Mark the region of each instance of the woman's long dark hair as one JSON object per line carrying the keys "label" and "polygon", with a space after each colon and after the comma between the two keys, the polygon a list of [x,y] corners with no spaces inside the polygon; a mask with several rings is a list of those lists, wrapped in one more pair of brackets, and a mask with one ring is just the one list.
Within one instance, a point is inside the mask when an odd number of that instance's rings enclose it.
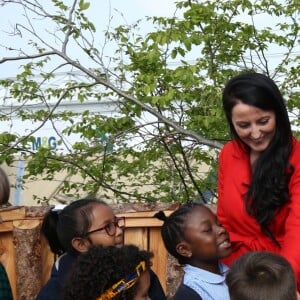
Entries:
{"label": "woman's long dark hair", "polygon": [[275,134],[267,149],[259,156],[254,170],[252,174],[252,180],[249,186],[245,199],[246,208],[247,212],[255,218],[261,227],[262,231],[274,241],[280,247],[269,228],[277,209],[283,206],[289,199],[288,185],[294,168],[289,164],[289,159],[292,149],[293,140],[291,127],[286,107],[282,96],[277,86],[273,80],[263,74],[255,73],[247,73],[236,76],[227,83],[223,92],[223,106],[230,128],[232,136],[246,149],[251,150],[240,139],[234,128],[232,121],[232,108],[239,102],[256,107],[266,111],[272,111],[275,113],[276,123]]}

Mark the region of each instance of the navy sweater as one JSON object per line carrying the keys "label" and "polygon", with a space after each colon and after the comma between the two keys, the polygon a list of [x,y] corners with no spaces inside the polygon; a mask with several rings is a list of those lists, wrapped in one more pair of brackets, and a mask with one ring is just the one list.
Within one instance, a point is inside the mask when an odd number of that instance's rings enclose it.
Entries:
{"label": "navy sweater", "polygon": [[[39,300],[58,300],[62,298],[63,288],[67,275],[77,257],[76,255],[64,254],[59,259],[53,266],[50,278],[44,287],[40,291],[36,299]],[[152,300],[167,300],[163,290],[158,278],[156,274],[151,270],[150,271],[151,279],[151,283],[149,291],[149,295]]]}

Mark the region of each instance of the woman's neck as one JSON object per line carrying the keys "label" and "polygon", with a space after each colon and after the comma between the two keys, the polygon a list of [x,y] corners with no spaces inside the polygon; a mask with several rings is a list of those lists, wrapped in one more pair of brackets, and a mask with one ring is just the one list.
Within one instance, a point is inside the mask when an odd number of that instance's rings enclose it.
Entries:
{"label": "woman's neck", "polygon": [[252,172],[254,171],[257,160],[260,155],[260,152],[252,151],[250,153],[250,163],[252,171]]}

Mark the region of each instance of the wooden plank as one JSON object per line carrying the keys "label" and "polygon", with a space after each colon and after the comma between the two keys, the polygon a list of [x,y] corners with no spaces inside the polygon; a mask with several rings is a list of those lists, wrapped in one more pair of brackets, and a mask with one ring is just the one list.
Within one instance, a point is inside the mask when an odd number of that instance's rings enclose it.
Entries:
{"label": "wooden plank", "polygon": [[[159,211],[140,211],[136,212],[129,212],[116,214],[119,216],[124,216],[130,218],[137,218],[135,217],[142,218],[151,218]],[[165,215],[168,216],[174,211],[172,210],[168,210],[164,211]]]}
{"label": "wooden plank", "polygon": [[6,233],[2,232],[0,238],[0,259],[6,270],[11,286],[13,294],[13,298],[16,299],[16,280],[15,263],[16,265],[15,255],[12,232],[8,232]]}
{"label": "wooden plank", "polygon": [[157,274],[164,290],[166,294],[167,293],[167,289],[166,280],[167,276],[166,271],[167,267],[167,253],[163,242],[161,236],[161,232],[160,228],[150,228],[149,231],[149,250],[153,252],[154,256],[153,263],[152,267],[154,272]]}
{"label": "wooden plank", "polygon": [[[125,216],[126,220],[125,219],[126,227],[161,227],[163,222],[155,217],[152,216],[155,214],[155,210],[154,212],[132,212],[123,214],[119,214],[116,216]],[[165,211],[166,216],[168,216],[174,211]]]}
{"label": "wooden plank", "polygon": [[142,249],[148,249],[147,230],[147,228],[126,228],[125,231],[125,238],[124,243],[127,244],[133,244],[137,246]]}
{"label": "wooden plank", "polygon": [[43,287],[47,282],[50,277],[51,271],[56,258],[55,254],[51,251],[47,241],[45,237],[42,234],[41,237],[41,250],[42,270],[42,274],[41,287]]}
{"label": "wooden plank", "polygon": [[19,207],[11,207],[5,208],[0,210],[0,223],[7,221],[11,221],[19,219],[24,219],[25,217],[25,207],[23,206]]}
{"label": "wooden plank", "polygon": [[162,221],[159,220],[154,218],[128,218],[128,216],[125,220],[126,229],[127,227],[131,228],[138,227],[136,228],[145,227],[161,227],[162,225]]}
{"label": "wooden plank", "polygon": [[13,230],[13,222],[11,221],[7,221],[3,223],[0,223],[0,230],[1,234],[3,232],[12,232]]}

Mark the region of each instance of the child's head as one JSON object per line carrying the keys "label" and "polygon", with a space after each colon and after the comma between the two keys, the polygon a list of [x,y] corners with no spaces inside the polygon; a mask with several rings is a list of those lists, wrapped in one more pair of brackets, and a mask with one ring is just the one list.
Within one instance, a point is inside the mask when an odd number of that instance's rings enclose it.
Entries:
{"label": "child's head", "polygon": [[4,205],[8,204],[9,199],[10,195],[10,186],[9,182],[8,177],[2,168],[0,168],[0,205]]}
{"label": "child's head", "polygon": [[161,232],[165,246],[169,253],[175,257],[180,264],[189,264],[210,271],[212,265],[217,263],[219,258],[223,258],[227,256],[231,253],[231,246],[228,233],[219,222],[215,214],[206,206],[204,204],[192,202],[188,202],[177,209],[168,217],[161,211],[154,216],[164,221]]}
{"label": "child's head", "polygon": [[263,300],[267,299],[278,300],[296,300],[296,282],[294,273],[291,266],[285,258],[279,255],[273,253],[260,251],[253,251],[245,254],[238,258],[232,265],[227,275],[226,280],[229,290],[231,300]]}
{"label": "child's head", "polygon": [[116,246],[123,246],[123,239],[125,223],[124,218],[117,218],[114,214],[111,207],[103,201],[91,198],[93,199],[81,199],[73,202],[61,210],[50,210],[45,216],[42,225],[42,232],[47,239],[52,252],[59,255],[65,252],[72,252],[79,253],[87,251],[91,245]]}
{"label": "child's head", "polygon": [[137,247],[133,245],[126,245],[120,248],[111,246],[107,247],[97,246],[92,247],[78,258],[74,264],[65,285],[63,300],[75,299],[80,300],[105,300],[112,299],[117,300],[121,299],[132,300],[150,300],[148,293],[150,285],[150,275],[149,271],[151,264],[152,253],[147,251],[141,250]]}

